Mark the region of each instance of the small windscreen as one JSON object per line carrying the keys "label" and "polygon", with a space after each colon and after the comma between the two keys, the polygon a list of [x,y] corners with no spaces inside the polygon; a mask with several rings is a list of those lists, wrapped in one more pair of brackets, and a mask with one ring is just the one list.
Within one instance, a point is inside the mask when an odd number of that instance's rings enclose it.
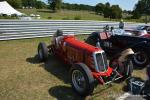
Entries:
{"label": "small windscreen", "polygon": [[138,25],[137,30],[143,30],[144,28],[144,26],[139,26]]}
{"label": "small windscreen", "polygon": [[105,52],[101,53],[96,54],[96,60],[98,65],[99,71],[103,71],[102,72],[107,70],[108,66],[107,62],[107,58]]}
{"label": "small windscreen", "polygon": [[106,71],[108,68],[107,57],[105,52],[102,53],[103,57],[102,55],[104,63]]}

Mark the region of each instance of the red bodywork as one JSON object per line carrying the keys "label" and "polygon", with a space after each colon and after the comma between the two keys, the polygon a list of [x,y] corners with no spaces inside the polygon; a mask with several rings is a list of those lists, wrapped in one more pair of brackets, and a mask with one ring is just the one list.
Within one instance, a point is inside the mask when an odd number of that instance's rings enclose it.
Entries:
{"label": "red bodywork", "polygon": [[147,35],[144,35],[141,37],[150,38],[150,34],[145,34]]}
{"label": "red bodywork", "polygon": [[83,63],[87,65],[90,69],[94,78],[95,78],[102,84],[104,84],[105,83],[103,79],[99,77],[110,77],[113,71],[113,69],[108,66],[107,70],[103,72],[99,71],[98,71],[94,68],[96,67],[94,63],[94,58],[92,57],[93,53],[98,52],[105,52],[102,49],[95,47],[84,42],[78,40],[73,36],[63,36],[63,37],[59,42],[58,40],[59,46],[60,47],[56,47],[56,46],[55,42],[56,44],[55,37],[52,43],[51,48],[54,54],[60,58],[65,62],[69,64],[79,63]]}

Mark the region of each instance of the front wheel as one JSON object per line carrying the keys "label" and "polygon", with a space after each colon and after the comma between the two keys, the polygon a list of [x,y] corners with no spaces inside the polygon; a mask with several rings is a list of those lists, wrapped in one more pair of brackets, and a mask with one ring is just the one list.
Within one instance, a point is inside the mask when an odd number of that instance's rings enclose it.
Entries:
{"label": "front wheel", "polygon": [[79,94],[82,96],[86,96],[92,94],[94,89],[94,79],[92,74],[90,70],[86,65],[81,63],[76,63],[78,64],[74,64],[71,69],[70,72],[70,76],[72,88]]}
{"label": "front wheel", "polygon": [[46,61],[48,57],[48,49],[45,43],[41,42],[40,44],[39,42],[38,49],[38,56],[40,61]]}

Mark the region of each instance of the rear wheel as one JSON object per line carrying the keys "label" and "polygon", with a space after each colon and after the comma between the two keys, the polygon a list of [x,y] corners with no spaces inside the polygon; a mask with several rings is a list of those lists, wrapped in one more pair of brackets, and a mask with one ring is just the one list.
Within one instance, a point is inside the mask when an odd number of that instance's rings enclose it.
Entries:
{"label": "rear wheel", "polygon": [[39,42],[38,49],[38,56],[40,61],[46,61],[48,57],[48,49],[45,43],[41,42],[40,44]]}
{"label": "rear wheel", "polygon": [[138,50],[135,54],[135,55],[133,59],[133,63],[139,67],[145,67],[148,63],[149,62],[148,55],[142,50]]}
{"label": "rear wheel", "polygon": [[71,69],[70,72],[70,76],[72,88],[79,94],[83,96],[86,96],[92,94],[94,89],[94,79],[92,74],[90,70],[86,65],[81,63],[76,63],[78,64],[74,64]]}

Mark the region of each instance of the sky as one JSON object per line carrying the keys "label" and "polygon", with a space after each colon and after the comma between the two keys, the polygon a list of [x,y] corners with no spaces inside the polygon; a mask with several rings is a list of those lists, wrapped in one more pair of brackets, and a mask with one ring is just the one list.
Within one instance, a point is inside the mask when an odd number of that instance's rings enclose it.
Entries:
{"label": "sky", "polygon": [[[63,2],[68,3],[73,3],[82,4],[86,4],[94,6],[99,3],[104,3],[108,2],[112,5],[116,4],[120,6],[123,10],[133,10],[134,6],[138,1],[139,0],[63,0]],[[46,0],[41,0],[44,1],[48,1]]]}

